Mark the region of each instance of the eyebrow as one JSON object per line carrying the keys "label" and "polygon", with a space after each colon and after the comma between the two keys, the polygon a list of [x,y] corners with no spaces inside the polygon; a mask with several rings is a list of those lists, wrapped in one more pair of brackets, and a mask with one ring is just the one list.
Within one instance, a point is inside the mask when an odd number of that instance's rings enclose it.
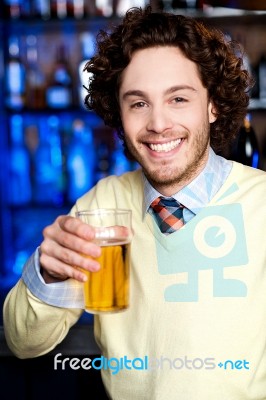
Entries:
{"label": "eyebrow", "polygon": [[[177,85],[167,89],[164,93],[164,95],[168,95],[181,90],[190,90],[194,92],[198,91],[190,85]],[[131,96],[141,97],[145,97],[146,96],[145,92],[144,92],[140,90],[130,90],[126,92],[122,95],[123,100]]]}

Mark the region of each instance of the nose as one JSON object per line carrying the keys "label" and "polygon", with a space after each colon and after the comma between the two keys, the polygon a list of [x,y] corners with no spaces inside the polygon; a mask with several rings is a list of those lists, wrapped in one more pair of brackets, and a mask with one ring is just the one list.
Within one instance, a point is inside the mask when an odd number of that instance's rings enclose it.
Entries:
{"label": "nose", "polygon": [[167,112],[168,111],[161,106],[156,106],[158,107],[152,107],[149,113],[146,127],[147,131],[151,131],[157,133],[161,133],[167,130],[172,128],[173,124],[171,118]]}

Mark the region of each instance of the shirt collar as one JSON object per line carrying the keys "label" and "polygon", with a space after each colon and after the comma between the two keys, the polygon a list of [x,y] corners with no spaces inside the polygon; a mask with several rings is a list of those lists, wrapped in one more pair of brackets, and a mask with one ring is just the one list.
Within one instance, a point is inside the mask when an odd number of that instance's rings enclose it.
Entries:
{"label": "shirt collar", "polygon": [[[206,165],[199,175],[190,183],[179,191],[171,196],[195,214],[202,208],[206,206],[222,186],[231,171],[232,166],[232,162],[220,156],[216,155],[210,147],[208,159]],[[143,212],[143,218],[148,210],[152,201],[159,196],[162,196],[149,182],[145,175],[143,173],[144,187]]]}

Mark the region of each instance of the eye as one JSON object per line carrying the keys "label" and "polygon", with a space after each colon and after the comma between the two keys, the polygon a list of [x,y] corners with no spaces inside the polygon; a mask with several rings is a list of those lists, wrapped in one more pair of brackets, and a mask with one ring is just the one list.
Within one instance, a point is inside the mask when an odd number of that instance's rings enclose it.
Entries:
{"label": "eye", "polygon": [[187,101],[183,98],[181,97],[175,97],[173,100],[174,103],[183,103]]}
{"label": "eye", "polygon": [[131,108],[136,108],[136,109],[145,107],[146,105],[146,103],[142,101],[138,101],[140,102],[137,102],[131,105]]}

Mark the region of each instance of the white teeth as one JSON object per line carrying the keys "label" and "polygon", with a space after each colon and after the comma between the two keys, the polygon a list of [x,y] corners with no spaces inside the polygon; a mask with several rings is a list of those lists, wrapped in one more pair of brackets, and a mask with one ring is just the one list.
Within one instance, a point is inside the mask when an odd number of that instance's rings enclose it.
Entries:
{"label": "white teeth", "polygon": [[178,139],[166,143],[160,144],[149,144],[149,146],[153,151],[160,152],[167,152],[172,150],[180,144],[181,140],[182,139]]}

